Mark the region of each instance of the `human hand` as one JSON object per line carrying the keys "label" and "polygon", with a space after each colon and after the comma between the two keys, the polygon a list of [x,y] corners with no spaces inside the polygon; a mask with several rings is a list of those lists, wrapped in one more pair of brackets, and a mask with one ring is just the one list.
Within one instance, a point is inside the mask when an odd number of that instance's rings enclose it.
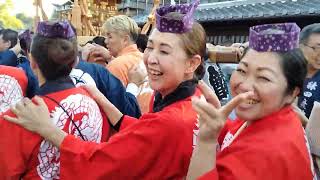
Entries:
{"label": "human hand", "polygon": [[86,44],[86,45],[82,47],[81,52],[82,59],[85,61],[88,61],[90,52],[95,48],[95,46],[89,43]]}
{"label": "human hand", "polygon": [[14,47],[13,47],[9,50],[13,51],[17,56],[21,51],[20,40],[18,38],[17,43]]}
{"label": "human hand", "polygon": [[48,129],[53,128],[55,128],[55,126],[52,121],[51,121],[49,112],[47,106],[43,100],[43,99],[35,95],[34,99],[35,103],[30,100],[31,99],[25,98],[19,102],[15,105],[11,107],[11,111],[16,115],[16,117],[12,117],[7,115],[4,115],[4,119],[11,122],[23,127],[33,132],[35,132],[45,137],[46,137],[46,133],[49,133]]}
{"label": "human hand", "polygon": [[108,99],[103,95],[105,94],[102,94],[96,86],[91,85],[83,84],[81,87],[85,89],[97,103],[100,106],[104,106],[110,103]]}
{"label": "human hand", "polygon": [[143,81],[144,83],[146,76],[147,78],[147,71],[145,67],[142,63],[138,63],[140,64],[137,64],[130,69],[128,73],[128,79],[129,83],[133,83],[137,85],[138,87],[143,84]]}
{"label": "human hand", "polygon": [[112,60],[112,56],[109,51],[109,50],[105,48],[102,46],[96,44],[92,44],[95,46],[92,50],[91,48],[90,57],[91,55],[93,59],[92,61],[94,62],[99,61],[110,62]]}
{"label": "human hand", "polygon": [[242,57],[243,57],[245,49],[249,46],[249,43],[247,42],[245,43],[235,43],[230,46],[233,47],[234,47],[236,52],[239,59],[240,61]]}
{"label": "human hand", "polygon": [[117,123],[123,115],[105,96],[94,86],[86,85],[80,86],[85,89],[98,104],[103,110],[104,112],[107,116],[109,120],[112,125],[116,125]]}
{"label": "human hand", "polygon": [[220,132],[224,125],[227,118],[234,108],[239,105],[239,104],[254,94],[252,92],[248,92],[240,94],[235,97],[229,102],[224,106],[220,108],[217,104],[215,98],[214,93],[210,92],[212,89],[202,88],[205,86],[200,86],[204,96],[206,100],[194,97],[192,99],[192,103],[193,107],[199,115],[199,133],[198,135],[199,141],[209,143],[215,143]]}

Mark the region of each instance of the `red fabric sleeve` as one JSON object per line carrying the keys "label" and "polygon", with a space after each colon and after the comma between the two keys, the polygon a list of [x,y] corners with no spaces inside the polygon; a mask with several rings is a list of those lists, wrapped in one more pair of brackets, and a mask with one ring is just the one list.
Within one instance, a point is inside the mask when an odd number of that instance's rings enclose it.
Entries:
{"label": "red fabric sleeve", "polygon": [[138,119],[136,119],[136,118],[125,115],[124,116],[124,117],[121,124],[119,131],[123,130],[124,129],[130,125],[138,121]]}
{"label": "red fabric sleeve", "polygon": [[[221,153],[225,152],[227,154],[218,154],[217,161],[215,169],[209,172],[200,178],[202,180],[243,180],[241,179],[250,180],[273,180],[296,179],[312,179],[312,174],[307,172],[308,165],[302,156],[298,153],[299,149],[295,149],[295,147],[289,146],[289,148],[280,150],[281,149],[276,150],[265,146],[260,146],[264,143],[258,143],[254,145],[248,142],[242,146],[233,147],[232,149],[226,149]],[[249,148],[245,147],[252,146]]]}
{"label": "red fabric sleeve", "polygon": [[212,170],[199,178],[197,179],[200,180],[210,180],[208,179],[213,180],[218,180],[219,179],[217,170],[215,169],[213,170]]}
{"label": "red fabric sleeve", "polygon": [[[179,142],[185,140],[180,138],[185,136],[184,131],[178,123],[171,122],[167,120],[156,120],[162,118],[169,119],[163,116],[159,117],[154,115],[153,120],[144,120],[142,119],[113,136],[107,143],[98,144],[89,142],[85,142],[71,136],[67,136],[64,140],[61,146],[61,156],[60,160],[61,166],[61,179],[149,179],[166,179],[167,175],[181,172],[183,167],[186,171],[188,165],[184,166],[183,161],[173,161],[178,153],[184,153]],[[191,147],[191,139],[189,144],[185,143]],[[185,171],[183,175],[187,173]]]}
{"label": "red fabric sleeve", "polygon": [[[271,165],[275,163],[274,158],[265,158],[269,155],[261,154],[261,149],[259,155],[254,153],[254,151],[250,151],[247,147],[246,150],[243,146],[240,150],[234,150],[226,149],[223,151],[229,151],[228,154],[220,156],[218,155],[216,163],[216,168],[212,170],[206,174],[200,177],[199,179],[204,180],[243,180],[241,179],[250,180],[268,180],[272,179],[272,175],[269,173]],[[275,171],[271,172],[274,173],[278,173]],[[280,178],[276,180],[281,180]]]}
{"label": "red fabric sleeve", "polygon": [[[28,164],[31,156],[36,146],[41,138],[37,135],[30,132],[18,126],[3,119],[2,115],[0,118],[0,130],[1,134],[0,143],[0,179],[20,179],[21,175],[23,175],[27,170]],[[14,116],[12,112],[8,111],[4,113],[10,116]]]}

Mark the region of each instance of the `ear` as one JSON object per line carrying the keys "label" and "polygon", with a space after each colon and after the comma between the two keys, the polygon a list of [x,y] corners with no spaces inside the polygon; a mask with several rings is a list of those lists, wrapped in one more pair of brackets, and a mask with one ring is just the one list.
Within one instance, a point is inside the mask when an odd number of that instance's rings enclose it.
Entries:
{"label": "ear", "polygon": [[11,41],[9,40],[5,42],[6,49],[9,49],[11,45]]}
{"label": "ear", "polygon": [[194,55],[192,58],[188,59],[186,63],[187,67],[185,73],[191,73],[195,72],[197,68],[198,68],[201,63],[201,56],[199,55]]}
{"label": "ear", "polygon": [[34,58],[30,52],[29,57],[30,65],[31,69],[35,71],[37,68],[38,70],[38,65],[35,61]]}
{"label": "ear", "polygon": [[296,87],[295,88],[292,93],[287,95],[285,102],[287,104],[292,104],[295,100],[297,96],[298,96],[300,92],[300,88]]}
{"label": "ear", "polygon": [[129,36],[130,35],[126,35],[123,37],[123,41],[125,45],[126,46],[130,45],[131,39]]}

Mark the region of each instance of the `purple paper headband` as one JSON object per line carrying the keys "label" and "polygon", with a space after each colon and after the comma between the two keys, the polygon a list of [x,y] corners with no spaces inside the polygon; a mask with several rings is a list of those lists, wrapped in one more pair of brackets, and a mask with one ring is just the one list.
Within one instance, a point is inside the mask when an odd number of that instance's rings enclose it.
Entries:
{"label": "purple paper headband", "polygon": [[[189,4],[174,5],[166,6],[161,7],[156,10],[156,23],[157,29],[161,32],[180,33],[184,33],[188,31],[192,28],[193,22],[193,14],[200,2],[200,0],[195,0],[193,3]],[[181,14],[182,16],[178,18],[170,18],[165,16],[173,12],[177,12]]]}
{"label": "purple paper headband", "polygon": [[45,21],[41,21],[43,22],[39,22],[37,28],[37,34],[39,34],[45,37],[52,38],[58,38],[69,39],[75,37],[75,33],[68,21],[64,21],[53,22]]}
{"label": "purple paper headband", "polygon": [[22,31],[18,37],[18,38],[20,41],[20,45],[22,46],[21,43],[23,42],[26,47],[21,47],[21,48],[25,48],[29,49],[32,39],[32,35],[30,30],[29,29],[25,29],[27,30]]}
{"label": "purple paper headband", "polygon": [[254,26],[250,28],[249,43],[249,47],[257,51],[261,52],[265,52],[269,51],[274,52],[286,52],[299,47],[299,37],[300,29],[296,23],[284,23],[282,24],[269,24]]}

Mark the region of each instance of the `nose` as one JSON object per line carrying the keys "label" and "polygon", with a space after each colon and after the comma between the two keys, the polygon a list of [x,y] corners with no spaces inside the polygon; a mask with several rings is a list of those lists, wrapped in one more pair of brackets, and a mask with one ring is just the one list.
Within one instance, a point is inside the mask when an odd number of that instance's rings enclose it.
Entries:
{"label": "nose", "polygon": [[158,64],[158,61],[156,53],[153,51],[152,52],[148,52],[146,53],[145,51],[146,56],[147,64]]}
{"label": "nose", "polygon": [[248,92],[250,91],[254,91],[255,87],[254,89],[255,85],[254,80],[251,78],[248,78],[244,79],[239,83],[238,88],[241,94],[242,93]]}

